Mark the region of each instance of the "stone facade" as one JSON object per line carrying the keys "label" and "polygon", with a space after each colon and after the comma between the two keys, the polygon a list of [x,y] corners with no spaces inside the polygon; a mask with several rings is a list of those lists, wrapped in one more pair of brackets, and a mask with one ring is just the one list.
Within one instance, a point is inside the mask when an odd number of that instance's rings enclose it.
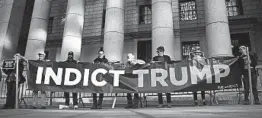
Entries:
{"label": "stone facade", "polygon": [[[99,47],[103,46],[103,33],[104,29],[102,28],[103,20],[103,13],[105,9],[106,5],[105,6],[106,0],[85,0],[85,17],[84,24],[83,37],[82,52],[81,61],[92,61],[96,57],[96,53]],[[242,33],[249,33],[251,42],[252,49],[256,51],[261,50],[261,46],[257,45],[262,43],[261,34],[262,9],[261,4],[261,0],[242,0],[243,11],[243,15],[229,17],[229,21],[230,29],[231,34]],[[125,39],[123,59],[127,53],[132,53],[137,54],[137,42],[141,40],[151,40],[151,30],[152,24],[139,24],[139,5],[150,5],[152,0],[125,0]],[[179,39],[183,42],[190,41],[199,41],[201,47],[204,52],[207,53],[207,47],[205,29],[205,25],[204,0],[196,0],[197,16],[197,20],[181,21],[179,15],[179,8],[175,5],[179,3],[175,1],[177,0],[172,0],[173,21],[174,29],[174,39]],[[46,50],[48,50],[50,55],[48,56],[52,59],[56,59],[60,57],[53,52],[61,52],[53,50],[60,50],[62,36],[63,30],[63,23],[61,23],[61,18],[65,12],[67,2],[64,0],[54,0],[52,4],[51,12],[51,16],[54,17],[53,32],[52,34],[49,34],[47,43],[48,43]],[[262,58],[262,53],[258,53],[259,57]],[[84,54],[91,54],[87,55]]]}
{"label": "stone facade", "polygon": [[[82,49],[81,54],[80,61],[92,61],[96,56],[97,51],[103,44],[104,35],[103,21],[106,4],[106,0],[85,0],[85,6],[84,25],[82,35]],[[262,58],[261,48],[262,40],[262,0],[242,0],[243,15],[234,16],[229,18],[230,33],[233,34],[244,33],[248,33],[250,39],[252,50],[256,51],[260,59]],[[174,40],[180,40],[180,42],[175,42],[173,47],[178,47],[174,50],[180,52],[181,47],[174,45],[182,42],[193,41],[199,41],[201,47],[204,52],[208,53],[207,43],[206,39],[205,28],[205,21],[204,0],[196,0],[197,18],[196,20],[182,21],[180,20],[178,4],[177,0],[171,0],[172,4],[174,36]],[[125,40],[124,44],[123,57],[124,60],[128,52],[137,55],[137,43],[140,41],[151,40],[152,32],[152,24],[139,24],[139,5],[150,5],[152,0],[125,0],[124,23]],[[46,51],[49,51],[48,56],[50,60],[60,60],[60,56],[63,36],[64,31],[65,21],[62,19],[66,17],[67,0],[52,0],[50,13],[50,17],[53,17],[54,19],[52,23],[52,31],[48,34],[47,38]],[[5,54],[1,50],[0,54]],[[3,45],[1,48],[2,42],[0,48],[3,49]],[[17,39],[11,39],[14,40],[19,40]]]}

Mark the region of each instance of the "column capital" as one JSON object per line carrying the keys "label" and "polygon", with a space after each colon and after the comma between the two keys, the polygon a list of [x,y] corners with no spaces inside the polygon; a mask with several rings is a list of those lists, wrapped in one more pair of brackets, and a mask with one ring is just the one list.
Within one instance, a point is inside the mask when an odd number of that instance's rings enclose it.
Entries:
{"label": "column capital", "polygon": [[124,10],[124,6],[125,0],[107,0],[106,4],[107,2],[106,9],[113,8],[118,8]]}
{"label": "column capital", "polygon": [[172,1],[173,0],[152,0],[152,5],[159,2],[163,2],[170,3],[171,5]]}

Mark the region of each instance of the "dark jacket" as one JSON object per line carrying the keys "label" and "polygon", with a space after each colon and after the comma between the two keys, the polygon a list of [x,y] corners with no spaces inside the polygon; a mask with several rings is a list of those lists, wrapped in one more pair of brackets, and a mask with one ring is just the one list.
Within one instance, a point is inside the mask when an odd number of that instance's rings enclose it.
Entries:
{"label": "dark jacket", "polygon": [[77,64],[77,61],[73,59],[74,60],[66,60],[65,62],[72,64]]}
{"label": "dark jacket", "polygon": [[162,56],[157,56],[153,57],[153,61],[158,61],[167,62],[168,64],[172,63],[171,58],[167,55],[163,55],[163,58],[165,60],[160,59],[162,58]]}
{"label": "dark jacket", "polygon": [[105,57],[101,58],[97,57],[94,61],[94,63],[108,63],[108,61]]}
{"label": "dark jacket", "polygon": [[[249,54],[251,62],[250,66],[252,67],[252,71],[255,71],[255,66],[256,68],[258,58],[256,54],[257,53],[251,52]],[[241,72],[245,71],[245,67],[244,69],[245,66],[245,62],[244,57],[245,59],[246,55],[241,55],[239,58],[238,62],[241,70],[243,71]]]}
{"label": "dark jacket", "polygon": [[[69,59],[64,62],[67,64],[67,68],[73,68],[77,67],[77,61],[73,59],[71,60],[69,60]],[[74,74],[70,74],[70,81],[72,81],[71,78],[75,79],[76,77],[76,75]]]}

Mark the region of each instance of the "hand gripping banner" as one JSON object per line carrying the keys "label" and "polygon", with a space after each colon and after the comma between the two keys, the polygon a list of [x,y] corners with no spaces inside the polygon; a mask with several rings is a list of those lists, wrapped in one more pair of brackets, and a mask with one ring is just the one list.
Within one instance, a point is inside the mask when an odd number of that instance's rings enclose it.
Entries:
{"label": "hand gripping banner", "polygon": [[186,60],[173,64],[169,64],[161,62],[141,65],[135,65],[131,67],[125,67],[121,64],[114,64],[110,65],[104,64],[96,64],[85,62],[80,62],[76,64],[70,64],[63,62],[55,62],[29,61],[28,82],[29,89],[58,92],[79,92],[102,93],[133,93],[137,92],[142,93],[156,93],[165,92],[188,91],[213,90],[219,89],[222,86],[241,84],[241,76],[237,61],[237,58],[232,58],[228,59],[225,59],[217,63],[218,61],[206,58],[205,63],[197,62],[196,63]]}

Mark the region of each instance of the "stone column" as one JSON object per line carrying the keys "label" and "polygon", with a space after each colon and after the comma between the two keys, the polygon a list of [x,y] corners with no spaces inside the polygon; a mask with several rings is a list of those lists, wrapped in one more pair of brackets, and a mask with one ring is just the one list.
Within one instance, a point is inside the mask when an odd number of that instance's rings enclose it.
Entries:
{"label": "stone column", "polygon": [[156,56],[157,55],[156,51],[157,47],[162,46],[164,46],[165,50],[165,54],[170,56],[172,60],[173,58],[174,60],[174,41],[173,24],[172,9],[171,0],[152,0],[152,56]]}
{"label": "stone column", "polygon": [[205,21],[206,23],[206,36],[208,47],[208,56],[211,57],[231,56],[232,56],[231,42],[230,35],[229,26],[228,22],[227,11],[226,7],[225,0],[204,0]]}
{"label": "stone column", "polygon": [[23,20],[23,16],[26,3],[26,0],[0,0],[0,64],[2,60],[7,59],[13,58],[13,57],[16,52],[17,45],[19,38],[22,23],[21,21]]}
{"label": "stone column", "polygon": [[173,18],[174,34],[174,60],[177,61],[182,60],[182,55],[181,40],[180,31],[181,33],[180,26],[180,15],[179,4],[179,0],[172,0],[172,6],[173,14]]}
{"label": "stone column", "polygon": [[26,48],[25,57],[30,60],[35,60],[39,57],[38,56],[37,54],[40,52],[44,52],[47,38],[48,23],[50,10],[51,4],[51,0],[35,0],[30,26],[28,37],[27,45]]}
{"label": "stone column", "polygon": [[0,21],[0,62],[4,57],[5,59],[5,55],[3,55],[3,51],[5,47],[5,43],[8,38],[6,35],[7,31],[10,18],[11,14],[11,12],[13,4],[13,0],[0,0],[0,16],[1,14]]}
{"label": "stone column", "polygon": [[124,42],[124,5],[125,1],[123,0],[107,0],[106,15],[105,22],[104,41],[104,48],[105,54],[109,61],[110,62],[122,61],[122,57]]}
{"label": "stone column", "polygon": [[68,0],[68,1],[65,24],[64,29],[63,39],[61,51],[61,60],[66,60],[69,51],[73,51],[74,53],[74,57],[77,61],[78,60],[80,59],[82,43],[82,36],[84,21],[85,2],[85,0]]}

